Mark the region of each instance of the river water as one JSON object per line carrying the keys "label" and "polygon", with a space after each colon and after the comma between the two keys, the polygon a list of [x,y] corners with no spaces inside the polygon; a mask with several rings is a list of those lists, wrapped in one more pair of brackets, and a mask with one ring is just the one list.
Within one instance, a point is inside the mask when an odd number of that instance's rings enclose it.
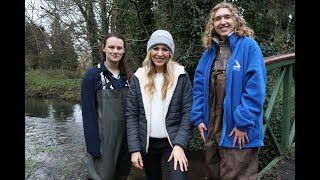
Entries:
{"label": "river water", "polygon": [[[79,104],[58,100],[27,98],[25,102],[25,178],[30,180],[49,179],[73,179],[77,180],[82,179],[86,179],[86,155],[83,131],[81,109]],[[194,180],[194,179],[199,180],[206,179],[204,167],[203,152],[190,152],[189,163],[189,179]],[[128,180],[141,180],[145,179],[144,172],[133,167]],[[163,174],[166,174],[165,170]]]}

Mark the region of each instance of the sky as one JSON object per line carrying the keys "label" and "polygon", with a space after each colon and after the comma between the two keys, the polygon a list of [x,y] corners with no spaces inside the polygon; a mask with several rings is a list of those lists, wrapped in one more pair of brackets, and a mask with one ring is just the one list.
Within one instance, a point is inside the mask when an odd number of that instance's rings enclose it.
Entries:
{"label": "sky", "polygon": [[44,14],[44,10],[40,8],[40,5],[45,7],[45,3],[46,4],[44,0],[25,0],[25,15],[27,18],[28,19],[33,21],[37,24],[41,25],[45,27],[49,26],[49,20],[42,16]]}

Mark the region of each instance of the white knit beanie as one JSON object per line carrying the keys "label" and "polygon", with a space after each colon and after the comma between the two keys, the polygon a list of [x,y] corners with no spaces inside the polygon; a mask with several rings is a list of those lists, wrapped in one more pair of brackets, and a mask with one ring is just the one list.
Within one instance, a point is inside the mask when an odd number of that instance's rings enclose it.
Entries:
{"label": "white knit beanie", "polygon": [[174,53],[174,48],[175,48],[172,36],[168,31],[164,30],[155,30],[157,31],[153,32],[147,44],[147,53],[154,45],[158,44],[162,44],[167,46],[170,50],[173,55]]}

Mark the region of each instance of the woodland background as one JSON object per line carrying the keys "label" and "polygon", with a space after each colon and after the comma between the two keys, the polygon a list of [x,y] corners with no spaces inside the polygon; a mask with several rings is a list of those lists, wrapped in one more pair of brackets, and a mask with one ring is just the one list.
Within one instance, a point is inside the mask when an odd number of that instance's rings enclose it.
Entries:
{"label": "woodland background", "polygon": [[[221,1],[213,0],[25,0],[25,97],[56,98],[71,101],[80,102],[80,86],[82,78],[87,69],[98,63],[100,59],[99,49],[106,32],[115,31],[122,33],[126,40],[127,49],[126,49],[129,68],[134,72],[142,63],[146,55],[146,48],[147,42],[152,32],[158,29],[168,30],[173,36],[175,44],[175,51],[174,60],[185,66],[193,82],[193,73],[204,50],[202,46],[202,37],[207,19],[212,8]],[[248,24],[255,32],[255,38],[262,50],[264,57],[290,53],[295,53],[295,0],[236,0],[230,2],[239,7],[241,14]],[[266,166],[277,154],[274,147],[270,146],[271,142],[269,136],[266,136],[266,147],[259,154],[261,158],[259,162],[260,169]],[[280,127],[282,107],[282,97],[280,99],[273,111],[275,121],[273,127],[277,138],[281,137]],[[195,128],[193,137],[190,141],[190,150],[200,150],[204,147],[198,132]],[[28,158],[26,162],[26,177],[31,176],[39,167],[38,162]],[[276,79],[272,72],[268,72],[268,94],[272,92],[272,85]],[[40,151],[33,151],[33,156],[37,157],[45,150],[40,145]],[[80,164],[79,172],[83,172],[83,164]],[[74,175],[72,170],[69,175]],[[291,104],[295,107],[295,101]]]}
{"label": "woodland background", "polygon": [[[204,32],[206,21],[212,7],[222,1],[212,0],[97,0],[25,0],[25,70],[70,70],[78,73],[81,78],[84,72],[90,67],[100,61],[99,49],[104,36],[107,32],[116,31],[123,34],[127,42],[127,58],[130,69],[134,72],[141,64],[146,54],[146,44],[152,32],[158,29],[164,29],[170,31],[173,36],[175,44],[175,53],[174,60],[185,66],[187,70],[192,77],[197,64],[204,50],[202,46],[202,36]],[[228,1],[239,7],[241,14],[255,33],[255,38],[261,47],[264,57],[295,52],[295,0],[234,0]]]}

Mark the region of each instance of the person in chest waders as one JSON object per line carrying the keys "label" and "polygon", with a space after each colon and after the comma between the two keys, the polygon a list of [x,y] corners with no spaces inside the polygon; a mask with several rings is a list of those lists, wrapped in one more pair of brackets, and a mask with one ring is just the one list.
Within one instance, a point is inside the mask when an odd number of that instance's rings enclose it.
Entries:
{"label": "person in chest waders", "polygon": [[126,120],[125,116],[127,91],[129,87],[129,81],[130,75],[125,58],[125,49],[126,51],[125,40],[121,34],[114,32],[106,35],[101,48],[102,61],[88,70],[83,78],[81,86],[81,103],[83,122],[84,135],[88,154],[87,169],[87,178],[97,180],[114,180],[127,179],[131,168],[130,154],[128,152],[126,129]]}
{"label": "person in chest waders", "polygon": [[254,39],[254,32],[240,15],[238,8],[232,4],[227,2],[221,2],[213,7],[208,18],[205,31],[203,35],[203,45],[206,49],[203,53],[199,61],[194,74],[193,93],[193,102],[190,117],[191,121],[195,127],[197,127],[201,137],[205,144],[205,165],[208,175],[207,180],[258,180],[258,168],[259,163],[258,154],[258,148],[264,145],[263,114],[263,109],[266,93],[267,80],[265,63],[261,49],[258,44]]}

